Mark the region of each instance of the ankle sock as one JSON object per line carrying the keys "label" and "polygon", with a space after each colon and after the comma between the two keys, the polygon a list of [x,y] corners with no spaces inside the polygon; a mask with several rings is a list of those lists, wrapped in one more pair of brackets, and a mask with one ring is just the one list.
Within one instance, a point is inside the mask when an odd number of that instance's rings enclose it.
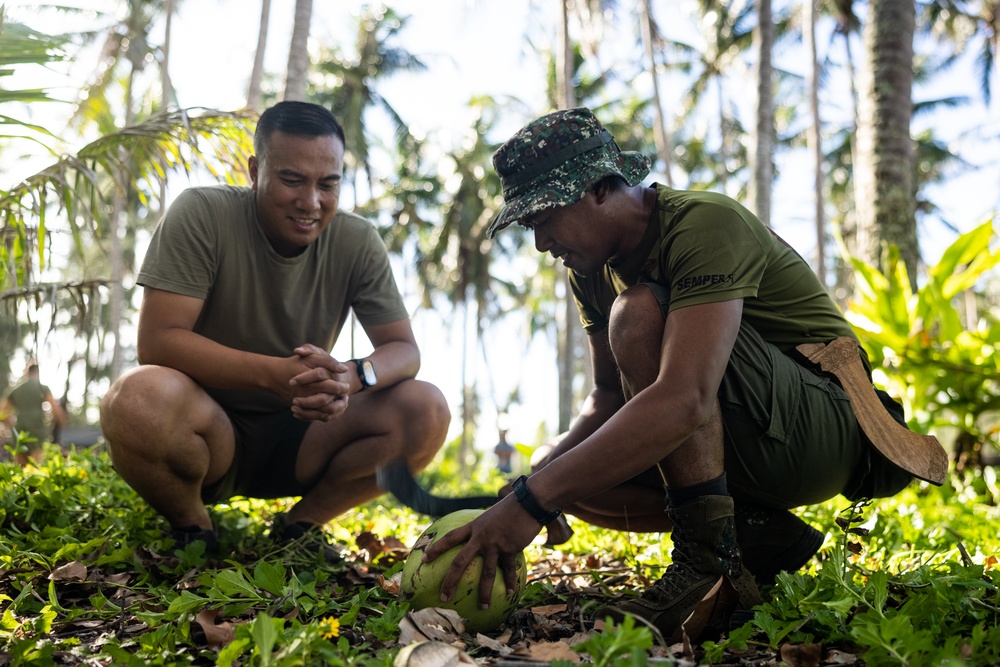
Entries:
{"label": "ankle sock", "polygon": [[669,505],[674,508],[703,496],[712,495],[729,495],[727,484],[726,474],[724,473],[717,478],[693,485],[684,487],[667,487],[666,492]]}

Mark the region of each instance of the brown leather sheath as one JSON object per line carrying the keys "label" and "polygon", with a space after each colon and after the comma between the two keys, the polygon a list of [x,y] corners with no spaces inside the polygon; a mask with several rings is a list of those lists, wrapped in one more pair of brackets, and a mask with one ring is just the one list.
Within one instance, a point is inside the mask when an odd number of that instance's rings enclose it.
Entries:
{"label": "brown leather sheath", "polygon": [[822,371],[834,375],[847,395],[857,418],[860,428],[880,453],[895,464],[919,478],[940,486],[946,478],[948,467],[947,455],[936,437],[913,432],[894,420],[881,403],[869,379],[860,357],[857,342],[850,337],[840,337],[827,344],[811,343],[798,345],[796,349]]}

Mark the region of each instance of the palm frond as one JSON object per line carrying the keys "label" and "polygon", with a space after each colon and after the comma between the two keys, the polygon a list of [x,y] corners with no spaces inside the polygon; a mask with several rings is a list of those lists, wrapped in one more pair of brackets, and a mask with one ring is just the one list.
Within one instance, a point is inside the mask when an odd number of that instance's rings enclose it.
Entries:
{"label": "palm frond", "polygon": [[250,146],[252,112],[224,112],[203,109],[195,116],[188,109],[156,114],[143,122],[102,137],[6,189],[0,189],[0,290],[24,286],[30,279],[48,233],[55,229],[69,232],[78,245],[86,234],[100,234],[114,191],[147,184],[151,191],[169,172],[190,171],[197,165],[221,180],[232,183],[243,182],[242,167],[243,157],[253,151]]}

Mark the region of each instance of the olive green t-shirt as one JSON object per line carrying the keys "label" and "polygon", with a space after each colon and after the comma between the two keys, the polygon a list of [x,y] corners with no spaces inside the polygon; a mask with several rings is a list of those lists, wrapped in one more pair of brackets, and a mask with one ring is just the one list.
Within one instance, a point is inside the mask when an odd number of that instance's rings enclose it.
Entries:
{"label": "olive green t-shirt", "polygon": [[650,226],[636,250],[616,266],[606,265],[600,274],[587,277],[572,274],[571,281],[585,330],[590,334],[606,328],[613,299],[627,288],[641,282],[659,283],[670,291],[669,311],[693,305],[743,298],[743,318],[766,340],[787,354],[803,342],[827,342],[842,335],[856,338],[854,332],[806,262],[759,221],[749,210],[724,195],[708,192],[674,190],[657,184],[657,203]]}
{"label": "olive green t-shirt", "polygon": [[[385,245],[369,220],[341,211],[313,244],[297,257],[280,256],[267,240],[258,221],[254,190],[245,187],[212,186],[190,188],[177,197],[154,233],[136,282],[143,286],[203,299],[204,305],[193,331],[231,348],[272,356],[290,357],[295,347],[309,343],[330,351],[352,309],[362,325],[378,325],[405,319],[408,315],[393,276]],[[208,389],[222,406],[252,411],[276,410],[284,406],[270,393]]]}
{"label": "olive green t-shirt", "polygon": [[9,394],[8,399],[15,409],[16,419],[15,428],[19,431],[27,433],[41,442],[50,438],[46,423],[46,416],[44,408],[45,397],[50,394],[50,389],[36,378],[29,377],[13,389]]}

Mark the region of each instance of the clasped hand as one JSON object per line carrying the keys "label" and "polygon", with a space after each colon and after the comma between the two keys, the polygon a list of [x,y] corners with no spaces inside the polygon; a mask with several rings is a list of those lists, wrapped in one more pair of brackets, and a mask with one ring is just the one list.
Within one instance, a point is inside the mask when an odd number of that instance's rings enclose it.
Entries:
{"label": "clasped hand", "polygon": [[347,364],[337,361],[324,350],[312,344],[306,344],[294,349],[295,356],[288,359],[297,367],[297,372],[288,381],[292,414],[297,418],[306,421],[319,421],[328,422],[339,417],[347,408],[350,389],[350,368]]}

